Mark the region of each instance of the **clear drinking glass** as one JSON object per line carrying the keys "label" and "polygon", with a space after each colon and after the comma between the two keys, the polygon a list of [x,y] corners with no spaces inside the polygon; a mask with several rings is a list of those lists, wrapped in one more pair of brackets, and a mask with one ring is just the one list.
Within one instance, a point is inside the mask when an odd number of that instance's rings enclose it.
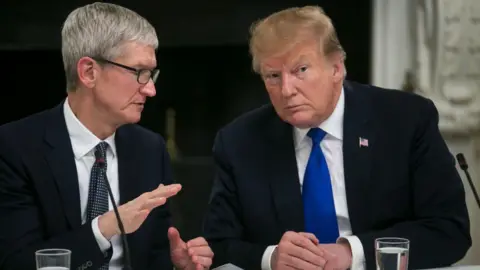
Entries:
{"label": "clear drinking glass", "polygon": [[375,239],[376,259],[377,270],[408,270],[408,265],[409,250],[410,240],[403,238],[387,237],[382,238]]}
{"label": "clear drinking glass", "polygon": [[42,249],[44,250],[39,250],[35,252],[36,260],[37,270],[70,270],[71,251],[67,249]]}

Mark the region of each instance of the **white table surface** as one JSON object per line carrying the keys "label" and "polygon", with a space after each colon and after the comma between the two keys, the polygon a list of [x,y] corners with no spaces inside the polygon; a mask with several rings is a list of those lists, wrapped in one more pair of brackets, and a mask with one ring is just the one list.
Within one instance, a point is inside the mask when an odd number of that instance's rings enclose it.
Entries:
{"label": "white table surface", "polygon": [[[425,270],[480,270],[480,266],[451,266],[453,267],[438,268],[426,269],[422,269]],[[226,264],[213,269],[214,270],[239,270],[242,269],[232,264]]]}
{"label": "white table surface", "polygon": [[480,270],[480,266],[453,266],[449,267],[441,268],[423,269],[426,270]]}

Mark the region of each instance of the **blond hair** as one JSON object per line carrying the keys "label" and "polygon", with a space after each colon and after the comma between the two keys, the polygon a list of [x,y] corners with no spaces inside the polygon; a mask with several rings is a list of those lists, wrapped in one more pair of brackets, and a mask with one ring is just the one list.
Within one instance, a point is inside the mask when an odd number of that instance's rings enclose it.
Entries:
{"label": "blond hair", "polygon": [[286,9],[275,13],[252,24],[250,31],[251,36],[249,47],[252,58],[252,65],[255,72],[260,73],[260,59],[269,56],[287,51],[299,43],[311,40],[315,40],[323,51],[324,56],[328,56],[334,53],[341,53],[343,58],[346,59],[346,54],[339,41],[331,19],[327,16],[321,7],[317,6],[306,6],[304,7],[295,7]]}

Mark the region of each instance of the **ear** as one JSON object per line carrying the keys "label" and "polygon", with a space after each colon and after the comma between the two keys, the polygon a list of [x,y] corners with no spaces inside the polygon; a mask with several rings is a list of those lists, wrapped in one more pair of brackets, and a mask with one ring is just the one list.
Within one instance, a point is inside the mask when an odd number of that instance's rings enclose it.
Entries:
{"label": "ear", "polygon": [[343,81],[345,76],[345,66],[344,62],[343,57],[339,52],[338,54],[332,55],[331,60],[334,83],[335,82],[337,83]]}
{"label": "ear", "polygon": [[77,68],[78,80],[84,85],[88,88],[93,88],[95,85],[97,78],[98,80],[99,73],[98,69],[99,67],[95,60],[89,57],[82,57],[77,63]]}

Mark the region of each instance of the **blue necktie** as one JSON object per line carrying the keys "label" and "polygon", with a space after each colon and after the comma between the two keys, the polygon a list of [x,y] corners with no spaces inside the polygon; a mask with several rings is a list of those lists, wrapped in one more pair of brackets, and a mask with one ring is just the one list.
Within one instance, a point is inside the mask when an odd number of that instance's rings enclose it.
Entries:
{"label": "blue necktie", "polygon": [[[96,159],[91,171],[91,175],[90,179],[88,199],[87,206],[87,222],[92,220],[98,216],[103,214],[107,212],[109,207],[108,196],[108,190],[105,182],[106,170],[107,168],[106,151],[109,145],[105,142],[101,142],[96,146],[95,151],[95,157]],[[108,270],[110,264],[106,263],[97,269],[101,270]]]}
{"label": "blue necktie", "polygon": [[316,236],[321,243],[335,243],[339,235],[337,220],[330,177],[328,168],[325,157],[320,147],[320,143],[326,134],[321,128],[312,128],[307,134],[312,140],[312,148],[305,173],[304,178],[302,194],[304,207],[305,227],[305,231],[312,233]]}

